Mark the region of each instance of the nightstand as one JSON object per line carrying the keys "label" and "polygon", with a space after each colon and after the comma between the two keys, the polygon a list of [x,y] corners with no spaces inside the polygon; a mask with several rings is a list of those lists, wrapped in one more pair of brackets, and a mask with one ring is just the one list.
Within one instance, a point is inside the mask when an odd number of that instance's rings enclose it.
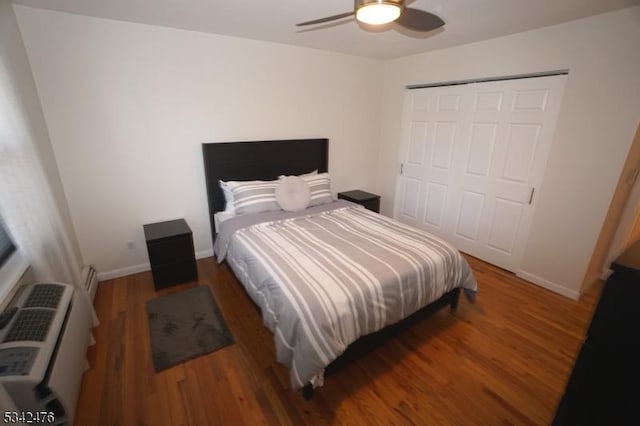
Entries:
{"label": "nightstand", "polygon": [[192,232],[184,219],[168,221],[143,225],[151,269],[156,290],[180,283],[197,280],[197,271],[193,241]]}
{"label": "nightstand", "polygon": [[379,213],[380,207],[380,196],[375,194],[370,193],[360,190],[354,190],[352,191],[342,192],[338,193],[338,198],[353,202],[359,204],[372,211]]}

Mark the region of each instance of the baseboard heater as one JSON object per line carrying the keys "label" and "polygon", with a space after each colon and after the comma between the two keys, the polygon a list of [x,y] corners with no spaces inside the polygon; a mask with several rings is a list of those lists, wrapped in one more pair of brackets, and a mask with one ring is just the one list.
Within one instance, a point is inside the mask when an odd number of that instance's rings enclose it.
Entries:
{"label": "baseboard heater", "polygon": [[96,269],[93,265],[88,265],[83,268],[82,273],[83,280],[85,284],[86,289],[91,301],[94,301],[97,288],[99,282]]}
{"label": "baseboard heater", "polygon": [[59,283],[37,283],[24,286],[0,318],[0,383],[4,387],[20,412],[51,413],[56,420],[50,424],[72,425],[84,369],[86,352],[89,343],[92,320],[90,307],[85,298],[75,292],[73,286]]}

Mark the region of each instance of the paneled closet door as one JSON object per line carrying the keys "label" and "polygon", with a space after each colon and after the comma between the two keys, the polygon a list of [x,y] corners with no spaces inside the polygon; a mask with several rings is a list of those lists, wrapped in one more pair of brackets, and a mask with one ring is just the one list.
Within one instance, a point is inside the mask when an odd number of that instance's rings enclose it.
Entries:
{"label": "paneled closet door", "polygon": [[467,117],[470,109],[469,99],[463,96],[466,90],[465,86],[454,86],[412,91],[411,96],[407,96],[405,106],[404,145],[405,151],[401,174],[401,191],[400,204],[397,210],[401,221],[427,230],[437,235],[446,235],[449,210],[448,206],[453,196],[452,191],[456,186],[456,166],[459,148],[464,143],[467,131],[462,124],[461,116]]}
{"label": "paneled closet door", "polygon": [[462,251],[511,271],[518,269],[527,239],[552,139],[566,76],[562,75],[409,90],[406,99],[403,128],[402,165],[395,214],[397,219],[429,231],[451,242]]}

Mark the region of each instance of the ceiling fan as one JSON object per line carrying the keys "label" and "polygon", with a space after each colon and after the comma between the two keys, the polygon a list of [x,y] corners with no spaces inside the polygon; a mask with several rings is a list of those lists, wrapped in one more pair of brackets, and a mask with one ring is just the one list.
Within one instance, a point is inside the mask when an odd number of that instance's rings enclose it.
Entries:
{"label": "ceiling fan", "polygon": [[405,6],[405,0],[354,0],[354,11],[344,13],[301,23],[297,24],[298,27],[303,26],[319,24],[341,19],[354,15],[358,21],[372,25],[380,25],[389,23],[394,21],[401,26],[413,31],[426,32],[436,29],[446,24],[441,18],[425,11]]}

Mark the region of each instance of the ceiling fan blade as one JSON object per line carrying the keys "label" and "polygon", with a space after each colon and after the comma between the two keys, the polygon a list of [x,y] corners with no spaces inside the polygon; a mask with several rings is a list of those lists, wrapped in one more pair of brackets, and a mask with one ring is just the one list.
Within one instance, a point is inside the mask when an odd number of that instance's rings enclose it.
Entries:
{"label": "ceiling fan blade", "polygon": [[443,26],[445,23],[441,18],[428,12],[412,8],[406,7],[400,16],[395,22],[406,28],[414,31],[427,32]]}
{"label": "ceiling fan blade", "polygon": [[296,26],[300,27],[301,26],[311,25],[323,23],[348,17],[354,15],[355,12],[351,11],[352,12],[348,12],[328,17],[318,19],[301,23],[296,24]]}

